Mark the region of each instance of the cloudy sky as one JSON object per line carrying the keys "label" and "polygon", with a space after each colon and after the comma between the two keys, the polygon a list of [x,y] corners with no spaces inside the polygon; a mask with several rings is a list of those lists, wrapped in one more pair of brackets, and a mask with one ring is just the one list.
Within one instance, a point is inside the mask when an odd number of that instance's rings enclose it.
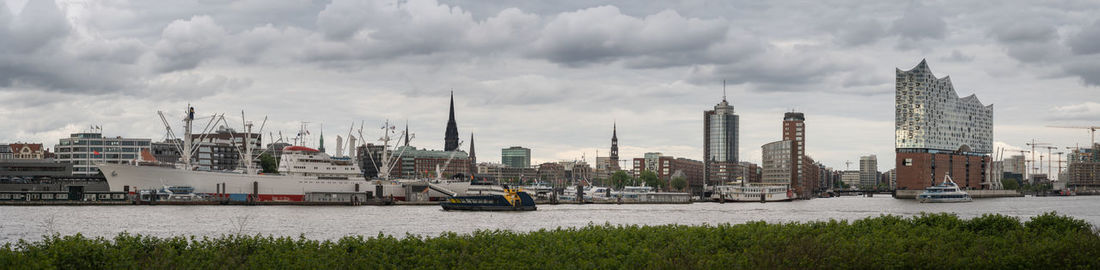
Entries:
{"label": "cloudy sky", "polygon": [[51,147],[61,138],[99,124],[107,135],[164,139],[164,130],[155,111],[163,110],[176,120],[189,102],[202,114],[225,113],[233,125],[240,124],[239,111],[270,119],[265,131],[293,133],[301,121],[308,121],[315,135],[323,122],[330,144],[353,123],[367,122],[366,136],[375,139],[383,120],[408,121],[418,147],[442,149],[449,91],[454,90],[459,130],[465,142],[474,132],[479,159],[499,162],[500,148],[519,144],[533,149],[534,163],[606,156],[613,122],[618,123],[622,156],[630,159],[651,151],[700,160],[702,153],[702,113],[722,99],[722,80],[728,80],[728,99],[741,117],[742,159],[759,163],[761,145],[779,139],[782,114],[793,109],[807,114],[807,154],[837,169],[865,154],[878,154],[882,171],[893,167],[894,68],[909,69],[926,58],[936,76],[950,76],[961,96],[976,94],[984,104],[994,104],[996,146],[1021,147],[1032,138],[1065,147],[1089,141],[1086,130],[1048,128],[1044,125],[1100,125],[1100,1],[666,1],[362,1],[254,0],[140,1],[0,0],[0,108],[0,141],[44,142]]}

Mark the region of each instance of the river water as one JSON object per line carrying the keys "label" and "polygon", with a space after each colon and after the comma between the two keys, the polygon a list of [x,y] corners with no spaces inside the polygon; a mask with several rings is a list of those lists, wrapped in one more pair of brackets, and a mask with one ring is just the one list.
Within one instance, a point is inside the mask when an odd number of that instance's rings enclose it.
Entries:
{"label": "river water", "polygon": [[939,204],[924,204],[911,200],[899,200],[884,196],[870,198],[860,197],[845,197],[774,203],[700,203],[679,205],[539,205],[539,210],[532,212],[445,212],[438,206],[124,206],[0,206],[0,244],[21,240],[39,240],[42,235],[53,233],[111,237],[123,232],[157,236],[189,235],[210,236],[239,233],[297,237],[301,235],[311,239],[334,239],[349,235],[375,236],[379,233],[398,236],[409,234],[432,236],[448,231],[466,233],[481,229],[499,229],[521,231],[585,226],[591,224],[636,224],[643,225],[744,223],[750,221],[785,222],[842,219],[850,220],[887,214],[905,216],[942,212],[955,213],[965,219],[988,213],[997,213],[1019,217],[1023,219],[1053,210],[1100,226],[1100,196],[999,198],[975,200],[971,203]]}

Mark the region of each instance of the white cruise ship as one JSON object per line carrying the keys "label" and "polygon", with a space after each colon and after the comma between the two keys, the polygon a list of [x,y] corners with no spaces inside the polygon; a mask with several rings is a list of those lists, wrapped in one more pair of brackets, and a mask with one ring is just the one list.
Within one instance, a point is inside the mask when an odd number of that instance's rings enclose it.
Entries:
{"label": "white cruise ship", "polygon": [[[194,188],[193,193],[205,196],[216,196],[238,201],[303,201],[308,193],[371,192],[380,197],[391,197],[395,200],[425,200],[438,201],[452,195],[436,190],[440,188],[461,194],[469,187],[469,182],[446,182],[430,183],[436,189],[416,188],[428,186],[430,181],[406,179],[389,180],[388,173],[379,173],[384,180],[368,180],[364,178],[356,160],[348,157],[332,157],[318,150],[301,146],[289,146],[284,148],[279,167],[279,174],[259,174],[252,166],[252,151],[246,142],[242,156],[243,172],[221,172],[197,171],[191,163],[191,122],[194,118],[194,109],[190,107],[185,118],[185,134],[179,144],[182,163],[169,166],[147,162],[134,162],[130,164],[101,163],[97,165],[105,176],[111,191],[135,193],[140,190],[157,189],[167,186]],[[389,172],[392,167],[388,154],[384,154],[380,172]],[[387,128],[382,140],[388,148],[392,128]],[[245,131],[251,133],[251,124],[245,123]]]}

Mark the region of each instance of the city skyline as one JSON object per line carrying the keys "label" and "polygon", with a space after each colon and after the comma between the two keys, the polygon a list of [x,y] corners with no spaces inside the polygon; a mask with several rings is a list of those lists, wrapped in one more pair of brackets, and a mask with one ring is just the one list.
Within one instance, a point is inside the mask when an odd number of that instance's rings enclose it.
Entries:
{"label": "city skyline", "polygon": [[[703,161],[702,125],[697,112],[710,109],[722,96],[721,80],[729,80],[729,101],[740,117],[740,160],[760,164],[760,145],[777,140],[778,118],[793,109],[808,116],[807,155],[837,170],[864,155],[875,154],[882,160],[894,160],[893,68],[908,69],[923,58],[935,65],[936,76],[951,76],[959,96],[977,95],[984,104],[995,104],[993,147],[1021,147],[1032,138],[1064,147],[1086,143],[1088,131],[1043,127],[1047,125],[1096,125],[1100,115],[1100,22],[1088,15],[1100,13],[1100,3],[1089,2],[1064,7],[1054,3],[1014,3],[978,8],[932,3],[809,4],[821,6],[792,9],[783,1],[761,5],[709,2],[656,4],[621,2],[555,4],[442,1],[412,1],[396,4],[333,2],[266,4],[175,3],[173,8],[150,9],[167,3],[89,3],[0,0],[0,71],[0,128],[0,143],[35,142],[51,146],[90,125],[103,126],[104,135],[161,140],[164,134],[156,110],[166,111],[170,121],[189,102],[203,115],[222,111],[236,125],[235,111],[271,117],[266,130],[293,133],[301,121],[325,124],[332,132],[364,121],[367,127],[379,127],[384,120],[408,120],[418,148],[443,149],[448,92],[454,88],[461,134],[476,133],[485,160],[500,160],[497,150],[516,145],[532,148],[532,164],[581,158],[595,165],[595,155],[608,156],[607,124],[615,125],[619,136],[620,161],[643,156],[648,151]],[[366,20],[353,15],[357,12],[378,15]],[[363,128],[368,141],[379,134]],[[881,172],[894,166],[879,162]]]}

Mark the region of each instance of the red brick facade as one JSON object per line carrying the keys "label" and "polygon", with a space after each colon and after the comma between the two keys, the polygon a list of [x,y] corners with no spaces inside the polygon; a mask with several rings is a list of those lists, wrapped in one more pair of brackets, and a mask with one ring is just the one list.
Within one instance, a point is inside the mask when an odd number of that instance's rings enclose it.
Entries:
{"label": "red brick facade", "polygon": [[982,183],[986,177],[990,160],[990,156],[970,155],[951,153],[920,153],[898,152],[896,156],[897,190],[918,190],[943,182],[945,174],[949,171],[954,182],[964,189],[983,189]]}

